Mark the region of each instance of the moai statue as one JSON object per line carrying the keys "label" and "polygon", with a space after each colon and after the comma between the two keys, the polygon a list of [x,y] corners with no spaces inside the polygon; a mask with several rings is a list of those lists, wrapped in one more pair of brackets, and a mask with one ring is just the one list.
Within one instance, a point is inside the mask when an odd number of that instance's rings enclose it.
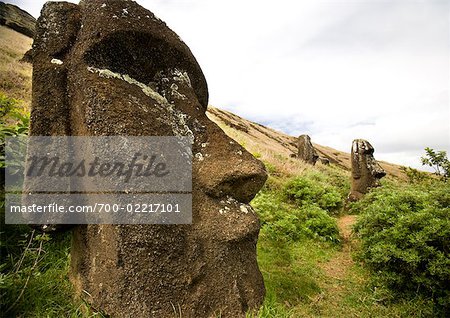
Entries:
{"label": "moai statue", "polygon": [[133,1],[119,0],[83,0],[79,5],[63,2],[49,2],[45,4],[37,24],[37,32],[33,48],[33,101],[31,120],[31,135],[115,136],[187,136],[192,138],[193,163],[192,172],[192,225],[82,225],[74,227],[70,276],[77,293],[96,309],[112,317],[172,317],[179,314],[184,317],[245,317],[247,311],[257,310],[262,303],[265,292],[263,280],[256,261],[256,245],[260,227],[259,220],[249,203],[265,182],[267,176],[264,166],[242,147],[231,139],[214,123],[208,119],[205,113],[208,101],[207,83],[200,67],[186,44],[156,16]]}
{"label": "moai statue", "polygon": [[379,180],[386,175],[386,173],[377,162],[373,156],[374,150],[373,146],[368,141],[361,139],[357,139],[352,142],[351,158],[352,176],[351,191],[348,197],[349,201],[356,201],[360,199],[368,192],[370,188],[376,187],[380,185]]}
{"label": "moai statue", "polygon": [[310,164],[315,165],[315,164],[319,157],[316,151],[311,142],[311,138],[307,135],[302,135],[298,137],[298,143],[297,147],[298,149],[298,153],[297,158],[298,158]]}

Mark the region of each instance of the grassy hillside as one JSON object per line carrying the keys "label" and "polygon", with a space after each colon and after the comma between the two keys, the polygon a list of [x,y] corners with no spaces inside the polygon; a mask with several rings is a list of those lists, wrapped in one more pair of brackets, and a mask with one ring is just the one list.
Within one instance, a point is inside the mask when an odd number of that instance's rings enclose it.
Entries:
{"label": "grassy hillside", "polygon": [[[208,113],[209,118],[215,122],[231,137],[243,144],[250,152],[260,154],[262,159],[270,162],[273,157],[277,158],[282,157],[286,159],[290,154],[298,152],[296,151],[297,138],[247,120],[229,112],[209,106]],[[313,143],[320,157],[327,158],[334,165],[347,171],[351,170],[350,154],[325,146]],[[401,166],[393,164],[387,162],[379,161],[380,164],[390,177],[402,179],[405,179],[405,175],[401,169]],[[293,158],[292,162],[297,161]],[[315,136],[311,136],[313,140]]]}
{"label": "grassy hillside", "polygon": [[20,62],[21,59],[27,50],[31,49],[32,39],[26,36],[4,26],[0,26],[0,92],[5,94],[9,97],[21,100],[23,107],[29,110],[31,103],[31,86],[32,68],[31,64]]}

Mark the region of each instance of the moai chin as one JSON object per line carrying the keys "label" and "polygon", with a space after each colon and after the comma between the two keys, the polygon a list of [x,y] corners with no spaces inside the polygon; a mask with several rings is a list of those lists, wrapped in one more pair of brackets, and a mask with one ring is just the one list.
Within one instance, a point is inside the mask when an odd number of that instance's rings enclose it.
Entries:
{"label": "moai chin", "polygon": [[298,137],[298,147],[297,145],[298,151],[297,158],[298,158],[310,164],[315,165],[315,164],[319,158],[319,157],[313,145],[312,146],[311,138],[307,135],[302,135]]}
{"label": "moai chin", "polygon": [[77,293],[96,309],[112,317],[173,317],[175,311],[184,317],[245,317],[246,311],[259,309],[265,294],[263,280],[256,261],[256,246],[260,225],[257,216],[248,204],[265,182],[267,176],[264,166],[242,147],[231,139],[205,115],[208,101],[207,83],[200,67],[189,49],[180,38],[152,13],[133,1],[107,0],[84,0],[78,5],[62,2],[49,2],[45,4],[37,24],[37,32],[33,47],[33,96],[31,121],[31,135],[126,136],[163,136],[186,135],[192,137],[194,158],[192,172],[193,220],[191,225],[85,225],[74,227],[70,275]]}
{"label": "moai chin", "polygon": [[356,201],[360,199],[368,192],[370,188],[376,187],[380,185],[379,180],[386,175],[386,173],[377,162],[373,156],[374,150],[373,146],[368,141],[361,139],[357,139],[352,142],[351,159],[352,178],[351,187],[351,191],[348,197],[349,201]]}

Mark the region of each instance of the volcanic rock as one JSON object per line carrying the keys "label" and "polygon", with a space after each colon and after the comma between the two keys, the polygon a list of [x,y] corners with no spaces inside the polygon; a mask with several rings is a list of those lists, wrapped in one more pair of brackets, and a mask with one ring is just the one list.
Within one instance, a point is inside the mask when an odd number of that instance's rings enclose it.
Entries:
{"label": "volcanic rock", "polygon": [[380,185],[379,180],[387,174],[377,162],[373,156],[374,150],[373,146],[368,141],[361,139],[357,139],[352,142],[351,159],[352,175],[351,184],[351,191],[348,197],[349,201],[356,201],[360,199],[372,188]]}
{"label": "volcanic rock", "polygon": [[310,164],[315,165],[315,164],[319,157],[313,145],[312,146],[311,138],[307,135],[302,135],[298,137],[298,142],[297,146],[298,152],[297,158],[298,158]]}
{"label": "volcanic rock", "polygon": [[263,280],[256,261],[256,245],[260,226],[258,218],[249,203],[265,182],[267,176],[264,166],[241,146],[230,138],[205,115],[208,99],[207,83],[200,67],[187,45],[156,16],[133,1],[105,0],[84,0],[78,5],[62,2],[47,2],[38,21],[33,53],[33,96],[30,135],[124,136],[187,136],[192,140],[193,162],[192,174],[193,220],[191,225],[82,225],[74,228],[70,275],[76,292],[94,308],[112,317],[173,317],[175,313],[185,317],[245,317],[247,311],[259,309],[265,294]]}

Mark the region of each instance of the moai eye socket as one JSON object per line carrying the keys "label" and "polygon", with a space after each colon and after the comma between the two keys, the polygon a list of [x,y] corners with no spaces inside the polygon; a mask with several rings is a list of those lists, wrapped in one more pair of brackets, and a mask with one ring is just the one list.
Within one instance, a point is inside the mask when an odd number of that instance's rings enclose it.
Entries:
{"label": "moai eye socket", "polygon": [[370,146],[366,148],[365,147],[364,154],[369,155],[373,155],[374,153],[374,148],[371,146]]}

